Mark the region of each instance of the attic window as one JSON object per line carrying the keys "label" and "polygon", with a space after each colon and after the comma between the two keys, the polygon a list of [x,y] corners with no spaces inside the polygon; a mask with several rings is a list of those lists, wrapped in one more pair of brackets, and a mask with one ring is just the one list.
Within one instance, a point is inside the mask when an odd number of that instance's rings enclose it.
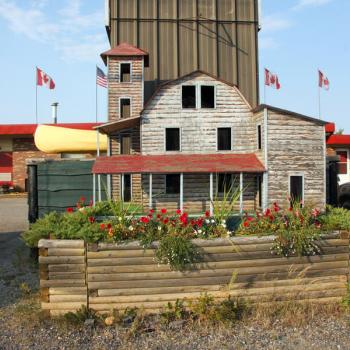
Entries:
{"label": "attic window", "polygon": [[205,86],[201,86],[201,108],[215,108],[215,87],[213,86],[207,86],[203,85]]}
{"label": "attic window", "polygon": [[166,151],[180,151],[180,129],[178,128],[166,128]]}
{"label": "attic window", "polygon": [[129,98],[121,98],[120,101],[120,118],[126,118],[130,117],[131,113],[131,102]]}
{"label": "attic window", "polygon": [[121,63],[120,66],[120,82],[130,82],[131,80],[131,64],[129,63]]}
{"label": "attic window", "polygon": [[182,108],[196,108],[196,86],[182,86]]}
{"label": "attic window", "polygon": [[220,151],[226,151],[231,150],[231,128],[218,128],[217,133],[217,150]]}

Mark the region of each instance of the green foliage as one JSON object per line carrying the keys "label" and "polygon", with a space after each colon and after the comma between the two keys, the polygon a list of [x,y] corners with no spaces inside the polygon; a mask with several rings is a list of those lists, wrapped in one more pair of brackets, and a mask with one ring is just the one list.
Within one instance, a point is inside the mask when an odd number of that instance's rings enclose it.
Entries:
{"label": "green foliage", "polygon": [[80,309],[75,312],[69,312],[64,315],[64,319],[69,323],[74,325],[78,325],[82,324],[88,319],[93,319],[96,321],[100,321],[101,319],[95,311],[86,307],[85,305],[82,305]]}
{"label": "green foliage", "polygon": [[198,250],[192,243],[192,242],[183,237],[179,236],[165,236],[160,240],[158,249],[156,251],[156,258],[159,263],[166,264],[170,265],[171,269],[176,270],[185,270],[189,266],[194,263],[200,261],[200,254]]}
{"label": "green foliage", "polygon": [[175,303],[176,304],[174,304],[170,302],[169,301],[165,308],[164,307],[160,315],[161,321],[163,323],[167,324],[171,322],[176,320],[180,320],[184,318],[186,314],[186,311],[184,305],[184,301],[177,299]]}
{"label": "green foliage", "polygon": [[322,227],[326,230],[330,231],[337,230],[345,230],[350,231],[350,210],[328,206],[327,205],[327,210],[326,214],[321,216],[320,219],[321,224],[322,222]]}
{"label": "green foliage", "polygon": [[341,302],[341,303],[344,307],[349,308],[350,306],[350,283],[348,283],[347,286],[347,292],[346,296],[344,296]]}

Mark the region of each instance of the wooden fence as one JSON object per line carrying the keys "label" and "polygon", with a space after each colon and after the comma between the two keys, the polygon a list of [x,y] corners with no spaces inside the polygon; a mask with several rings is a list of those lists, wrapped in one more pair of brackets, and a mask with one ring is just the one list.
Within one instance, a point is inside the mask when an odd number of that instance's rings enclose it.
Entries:
{"label": "wooden fence", "polygon": [[280,257],[272,254],[271,249],[274,237],[239,237],[230,239],[198,240],[194,241],[203,254],[203,261],[192,269],[184,272],[173,271],[166,265],[158,265],[154,258],[155,246],[145,250],[136,242],[121,245],[104,243],[84,245],[83,241],[41,240],[39,244],[40,248],[40,262],[42,297],[42,307],[54,315],[78,309],[82,304],[100,312],[109,312],[113,309],[123,310],[127,307],[141,307],[150,312],[157,311],[169,302],[174,302],[178,299],[194,300],[206,292],[219,300],[230,295],[252,301],[291,300],[308,300],[320,302],[340,301],[347,291],[349,268],[349,233],[333,233],[324,236],[318,243],[322,250],[322,254],[310,257]]}

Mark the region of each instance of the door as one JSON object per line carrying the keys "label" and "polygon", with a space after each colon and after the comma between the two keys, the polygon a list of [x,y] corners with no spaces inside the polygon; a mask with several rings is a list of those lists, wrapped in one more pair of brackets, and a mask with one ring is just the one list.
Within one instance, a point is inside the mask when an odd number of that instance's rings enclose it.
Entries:
{"label": "door", "polygon": [[339,157],[338,170],[339,186],[350,181],[349,176],[349,150],[337,150],[336,153]]}
{"label": "door", "polygon": [[12,158],[12,152],[0,152],[0,185],[9,184],[12,182],[13,163]]}

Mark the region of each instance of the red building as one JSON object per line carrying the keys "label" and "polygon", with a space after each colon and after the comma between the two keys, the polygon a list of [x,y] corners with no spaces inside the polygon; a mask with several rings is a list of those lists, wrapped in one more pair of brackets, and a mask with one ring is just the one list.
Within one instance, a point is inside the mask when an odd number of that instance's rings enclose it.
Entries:
{"label": "red building", "polygon": [[[0,125],[0,187],[7,186],[21,192],[26,190],[26,181],[27,177],[26,162],[28,159],[39,158],[51,158],[55,159],[63,157],[65,156],[59,153],[51,154],[44,153],[37,148],[34,141],[34,135],[38,125],[36,124],[13,124],[11,125]],[[99,124],[93,123],[71,123],[67,124],[53,124],[54,126],[70,128],[70,129],[91,130]]]}

